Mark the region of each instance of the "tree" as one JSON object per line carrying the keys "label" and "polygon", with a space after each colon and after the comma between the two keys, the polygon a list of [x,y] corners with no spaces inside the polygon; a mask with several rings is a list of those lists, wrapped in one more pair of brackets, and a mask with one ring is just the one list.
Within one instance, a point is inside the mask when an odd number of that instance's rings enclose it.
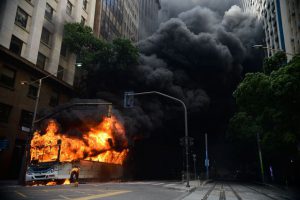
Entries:
{"label": "tree", "polygon": [[107,85],[113,86],[116,82],[120,81],[124,71],[132,70],[131,67],[137,64],[138,56],[138,49],[132,44],[130,40],[122,38],[117,38],[111,42],[104,41],[94,36],[91,28],[78,23],[66,23],[64,31],[64,42],[70,51],[76,54],[78,61],[83,63],[84,68],[87,72],[87,76],[82,82],[81,86],[87,84],[80,91],[87,91],[87,96],[92,97],[100,90],[105,90]]}
{"label": "tree", "polygon": [[247,74],[234,93],[238,107],[238,111],[230,121],[229,130],[230,136],[241,141],[246,141],[250,138],[255,138],[257,131],[261,136],[261,140],[266,160],[278,163],[284,169],[283,163],[287,163],[287,161],[290,157],[299,156],[299,152],[297,149],[300,139],[300,128],[299,124],[300,120],[300,57],[294,57],[294,59],[284,66],[281,66],[283,59],[271,58],[267,61],[270,65],[267,69],[276,69],[271,72],[266,74],[262,73],[251,73]]}
{"label": "tree", "polygon": [[287,63],[287,57],[285,53],[280,51],[276,53],[275,54],[275,55],[269,58],[267,58],[264,60],[263,67],[264,73],[268,74],[268,75],[273,71],[278,69],[286,65]]}

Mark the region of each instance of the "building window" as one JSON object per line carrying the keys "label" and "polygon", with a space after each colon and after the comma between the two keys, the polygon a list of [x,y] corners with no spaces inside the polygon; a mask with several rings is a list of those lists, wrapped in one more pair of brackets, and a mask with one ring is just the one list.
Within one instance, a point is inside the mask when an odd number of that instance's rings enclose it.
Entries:
{"label": "building window", "polygon": [[47,3],[46,5],[45,16],[47,19],[51,21],[53,16],[53,11],[54,11],[52,7]]}
{"label": "building window", "polygon": [[50,31],[49,31],[45,28],[43,26],[41,37],[41,41],[44,43],[48,45],[50,45],[51,35]]}
{"label": "building window", "polygon": [[50,104],[48,105],[53,107],[58,105],[59,101],[59,93],[55,91],[53,91],[50,97],[49,103]]}
{"label": "building window", "polygon": [[16,71],[7,67],[3,66],[4,67],[0,68],[0,84],[7,87],[12,88],[14,87],[15,79],[16,75]]}
{"label": "building window", "polygon": [[15,24],[16,24],[26,29],[28,18],[28,14],[22,9],[18,7],[15,20]]}
{"label": "building window", "polygon": [[28,91],[27,96],[31,98],[35,98],[37,97],[38,89],[39,85],[38,87],[39,84],[38,81],[35,81],[37,80],[32,78],[31,81],[32,83],[28,85]]}
{"label": "building window", "polygon": [[63,42],[62,42],[60,54],[61,55],[65,57],[67,56],[67,47],[65,43]]}
{"label": "building window", "polygon": [[23,43],[23,41],[13,35],[12,36],[10,44],[10,51],[18,55],[21,55]]}
{"label": "building window", "polygon": [[84,17],[82,15],[81,18],[81,25],[83,25],[84,26],[86,21]]}
{"label": "building window", "polygon": [[12,108],[12,106],[6,104],[0,103],[0,122],[8,122],[9,116],[11,112]]}
{"label": "building window", "polygon": [[69,15],[73,14],[72,13],[72,6],[73,6],[71,2],[69,1],[67,2],[66,13]]}
{"label": "building window", "polygon": [[26,132],[30,132],[32,122],[33,118],[33,112],[28,111],[24,110],[21,111],[20,123],[20,127],[22,131]]}
{"label": "building window", "polygon": [[63,80],[64,72],[64,68],[63,67],[59,65],[58,68],[57,74],[57,78],[60,80]]}
{"label": "building window", "polygon": [[47,60],[46,56],[40,53],[38,53],[37,61],[36,66],[37,64],[37,67],[44,69],[44,68],[46,64],[46,58]]}
{"label": "building window", "polygon": [[86,10],[87,10],[88,0],[83,0],[83,9]]}

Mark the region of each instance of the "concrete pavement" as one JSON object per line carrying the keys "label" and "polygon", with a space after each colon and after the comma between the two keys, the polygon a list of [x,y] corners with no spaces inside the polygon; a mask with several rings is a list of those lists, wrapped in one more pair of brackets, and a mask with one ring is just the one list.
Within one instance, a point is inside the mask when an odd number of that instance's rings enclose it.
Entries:
{"label": "concrete pavement", "polygon": [[204,184],[201,184],[200,187],[195,187],[194,191],[185,196],[182,200],[296,200],[300,199],[296,194],[291,193],[288,191],[284,191],[277,188],[267,186],[263,185],[251,184],[242,183],[244,184],[225,182],[204,182]]}

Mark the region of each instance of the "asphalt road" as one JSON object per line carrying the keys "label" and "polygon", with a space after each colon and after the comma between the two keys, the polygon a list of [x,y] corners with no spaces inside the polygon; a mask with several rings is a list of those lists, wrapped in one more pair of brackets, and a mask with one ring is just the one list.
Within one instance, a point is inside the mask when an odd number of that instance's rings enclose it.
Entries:
{"label": "asphalt road", "polygon": [[18,200],[16,199],[25,200],[52,200],[56,199],[89,200],[103,199],[108,200],[172,200],[177,198],[184,194],[185,194],[185,190],[177,189],[170,188],[165,186],[172,184],[176,184],[177,183],[165,182],[129,182],[125,183],[95,183],[79,184],[78,188],[73,185],[42,186],[29,186],[25,187],[19,186],[4,186],[0,188],[1,200]]}
{"label": "asphalt road", "polygon": [[28,186],[26,187],[15,185],[0,186],[0,200],[51,200],[65,199],[80,200],[133,200],[298,200],[292,193],[274,187],[250,184],[243,184],[223,182],[214,182],[201,185],[196,181],[191,184],[193,191],[188,191],[184,184],[179,182],[159,181],[153,181],[151,182],[132,182],[110,183],[93,183],[79,184],[78,188],[73,185],[41,186]]}

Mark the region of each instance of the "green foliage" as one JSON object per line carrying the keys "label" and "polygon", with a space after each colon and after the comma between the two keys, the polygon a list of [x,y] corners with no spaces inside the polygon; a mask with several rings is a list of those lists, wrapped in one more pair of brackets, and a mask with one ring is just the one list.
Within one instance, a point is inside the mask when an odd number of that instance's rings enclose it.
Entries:
{"label": "green foliage", "polygon": [[[91,28],[78,23],[69,23],[65,25],[64,34],[64,42],[70,51],[76,54],[77,58],[77,62],[82,62],[87,74],[86,78],[82,82],[80,90],[83,91],[87,91],[87,96],[92,97],[100,90],[105,90],[107,85],[114,86],[117,81],[126,80],[123,75],[125,71],[131,70],[133,65],[137,64],[138,56],[138,50],[128,39],[118,38],[110,42],[104,41],[94,36]],[[121,85],[125,85],[122,82]]]}
{"label": "green foliage", "polygon": [[138,52],[137,48],[132,45],[130,40],[126,39],[116,38],[118,39],[113,40],[112,48],[114,53],[114,60],[118,65],[118,63],[123,66],[129,66],[127,65],[137,64],[138,56]]}
{"label": "green foliage", "polygon": [[[253,73],[247,74],[245,78],[240,84],[234,93],[239,110],[230,121],[229,131],[233,137],[240,139],[248,140],[250,137],[255,138],[255,135],[258,131],[261,135],[262,143],[264,149],[270,157],[285,152],[285,155],[297,154],[297,149],[296,147],[300,140],[300,128],[299,124],[300,120],[300,57],[295,57],[294,59],[284,66],[267,74],[259,73]],[[272,62],[278,58],[270,58],[269,61]],[[275,69],[280,65],[269,67]]]}
{"label": "green foliage", "polygon": [[136,47],[132,44],[130,40],[126,39],[118,38],[114,40],[110,43],[102,40],[94,36],[91,28],[83,25],[79,23],[67,23],[64,28],[64,42],[68,47],[69,50],[77,55],[77,60],[84,63],[85,66],[94,66],[109,67],[113,66],[115,67],[119,66],[125,67],[129,65],[136,64],[138,57],[138,51]]}
{"label": "green foliage", "polygon": [[65,25],[64,30],[64,42],[67,46],[70,51],[76,54],[78,58],[76,59],[85,64],[86,65],[95,61],[96,57],[96,55],[101,54],[107,54],[107,51],[109,51],[109,45],[104,42],[100,40],[94,36],[91,28],[83,25],[79,23],[69,23]]}
{"label": "green foliage", "polygon": [[245,112],[239,112],[231,118],[230,123],[229,129],[231,134],[231,137],[235,139],[242,140],[247,139],[251,139],[259,130],[260,132],[259,127],[257,124],[257,123],[254,118],[249,115]]}
{"label": "green foliage", "polygon": [[271,72],[280,68],[283,66],[285,66],[287,62],[287,58],[285,53],[280,51],[273,56],[264,60],[263,67],[264,73],[268,74],[268,76]]}

